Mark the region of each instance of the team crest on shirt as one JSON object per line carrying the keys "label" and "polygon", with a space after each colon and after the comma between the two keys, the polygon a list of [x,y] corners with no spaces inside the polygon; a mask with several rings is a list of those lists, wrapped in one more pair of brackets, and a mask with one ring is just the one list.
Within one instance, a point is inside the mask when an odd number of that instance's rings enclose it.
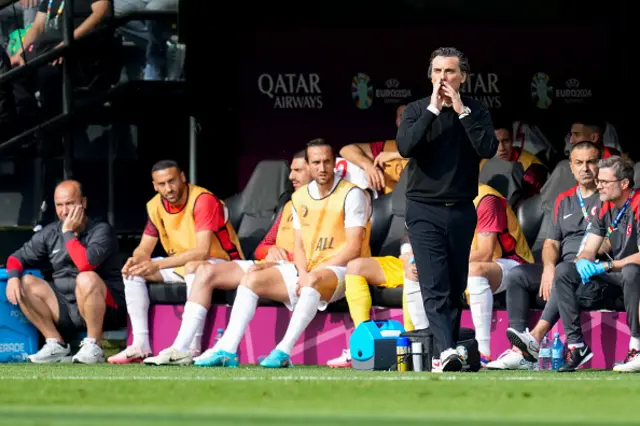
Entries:
{"label": "team crest on shirt", "polygon": [[632,227],[630,222],[628,225],[627,223],[626,236],[628,237],[630,236],[632,232]]}
{"label": "team crest on shirt", "polygon": [[591,215],[594,216],[595,216],[597,210],[597,206],[594,205],[591,211]]}

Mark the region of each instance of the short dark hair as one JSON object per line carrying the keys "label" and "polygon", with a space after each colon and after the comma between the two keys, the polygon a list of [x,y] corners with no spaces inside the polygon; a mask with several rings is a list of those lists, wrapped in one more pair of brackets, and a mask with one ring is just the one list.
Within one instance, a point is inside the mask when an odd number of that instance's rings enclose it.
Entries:
{"label": "short dark hair", "polygon": [[306,162],[306,150],[300,150],[293,155],[293,159],[305,159]]}
{"label": "short dark hair", "polygon": [[496,110],[490,112],[491,118],[493,125],[494,130],[502,129],[507,130],[511,135],[513,128],[513,121],[511,114],[504,112],[499,112]]}
{"label": "short dark hair", "polygon": [[583,114],[575,119],[572,124],[581,124],[586,127],[597,133],[601,136],[603,135],[606,128],[606,122],[597,117],[595,114]]}
{"label": "short dark hair", "polygon": [[312,147],[329,147],[331,150],[332,155],[335,160],[335,153],[332,146],[328,143],[327,143],[325,139],[321,138],[310,140],[312,141],[308,142],[305,150],[305,161],[309,162],[308,153],[308,149]]}
{"label": "short dark hair", "polygon": [[595,149],[598,153],[598,158],[599,160],[602,156],[602,148],[595,143],[590,141],[583,141],[575,144],[571,147],[570,153],[578,149]]}
{"label": "short dark hair", "polygon": [[612,169],[616,178],[620,180],[627,179],[629,180],[629,187],[633,189],[634,183],[634,163],[631,159],[624,155],[620,156],[614,155],[605,159],[601,159],[598,163],[599,169],[610,168]]}
{"label": "short dark hair", "polygon": [[155,173],[155,172],[171,168],[175,168],[179,171],[177,172],[182,172],[182,170],[178,163],[174,160],[163,160],[156,162],[153,166],[151,170],[151,174]]}
{"label": "short dark hair", "polygon": [[494,131],[501,130],[506,130],[512,137],[512,128],[506,122],[500,123],[501,122],[494,124]]}
{"label": "short dark hair", "polygon": [[432,52],[429,63],[429,68],[428,73],[431,77],[432,69],[432,63],[434,58],[438,56],[447,57],[457,57],[459,62],[459,67],[461,71],[467,74],[471,73],[470,72],[470,67],[468,59],[464,53],[454,47],[440,47]]}

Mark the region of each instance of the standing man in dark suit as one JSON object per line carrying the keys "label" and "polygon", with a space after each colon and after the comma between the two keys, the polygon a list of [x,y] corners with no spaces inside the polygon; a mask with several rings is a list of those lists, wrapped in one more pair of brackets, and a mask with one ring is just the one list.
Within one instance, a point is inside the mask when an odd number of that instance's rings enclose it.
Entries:
{"label": "standing man in dark suit", "polygon": [[460,371],[465,363],[455,348],[460,324],[462,300],[467,281],[470,249],[477,220],[473,200],[477,196],[479,165],[481,158],[492,158],[496,153],[498,144],[488,109],[479,101],[469,98],[461,98],[459,91],[470,71],[468,60],[464,54],[455,48],[446,47],[435,50],[431,55],[429,71],[433,85],[432,96],[410,103],[405,110],[397,134],[397,148],[404,158],[409,158],[406,213],[406,225],[414,252],[426,312],[434,337],[434,360],[431,371]]}

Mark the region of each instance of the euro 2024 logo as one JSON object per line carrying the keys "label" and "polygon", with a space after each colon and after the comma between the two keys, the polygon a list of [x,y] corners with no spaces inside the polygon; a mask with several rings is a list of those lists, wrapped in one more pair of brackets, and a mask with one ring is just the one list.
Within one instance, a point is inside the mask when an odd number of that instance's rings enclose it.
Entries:
{"label": "euro 2024 logo", "polygon": [[351,88],[352,97],[355,102],[357,108],[363,110],[371,107],[373,100],[373,88],[370,77],[366,74],[362,73],[358,73],[353,78]]}
{"label": "euro 2024 logo", "polygon": [[531,94],[533,99],[536,100],[536,106],[541,109],[548,109],[552,103],[552,99],[553,87],[549,83],[550,78],[546,73],[538,72],[533,76],[531,84]]}

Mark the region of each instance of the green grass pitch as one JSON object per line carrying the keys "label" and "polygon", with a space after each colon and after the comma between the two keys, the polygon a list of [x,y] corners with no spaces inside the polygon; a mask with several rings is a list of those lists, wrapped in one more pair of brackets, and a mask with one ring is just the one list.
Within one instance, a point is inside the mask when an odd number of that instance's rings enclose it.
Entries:
{"label": "green grass pitch", "polygon": [[549,372],[490,372],[447,374],[383,372],[364,372],[300,366],[283,370],[268,370],[253,366],[242,366],[236,369],[210,369],[191,367],[109,366],[0,364],[0,424],[20,426],[103,425],[288,425],[312,426],[317,425],[499,425],[604,425],[640,423],[639,397],[640,391],[640,374],[621,374],[599,371],[580,371],[572,374]]}

